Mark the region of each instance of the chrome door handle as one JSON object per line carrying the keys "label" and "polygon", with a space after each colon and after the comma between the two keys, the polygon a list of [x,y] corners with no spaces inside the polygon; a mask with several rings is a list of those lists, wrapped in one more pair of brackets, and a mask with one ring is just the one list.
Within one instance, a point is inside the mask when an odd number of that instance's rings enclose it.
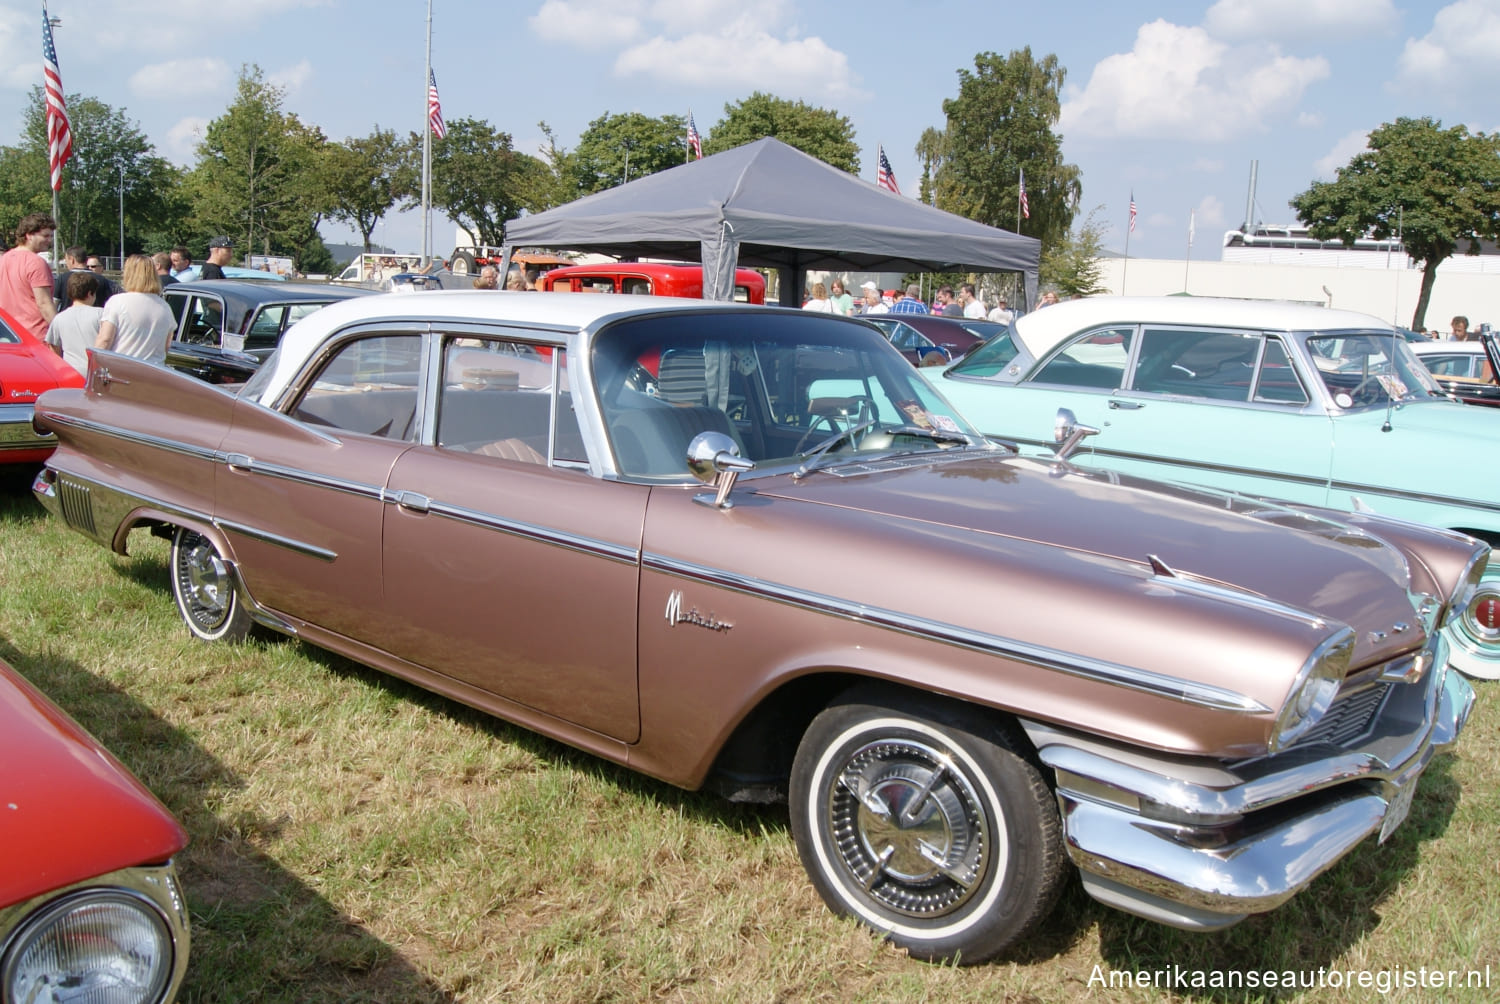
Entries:
{"label": "chrome door handle", "polygon": [[251,469],[254,462],[252,457],[239,453],[229,453],[226,458],[226,464],[229,469],[233,471],[248,473]]}
{"label": "chrome door handle", "polygon": [[430,509],[430,499],[424,495],[417,493],[403,490],[396,493],[395,502],[401,508],[412,512],[427,513]]}
{"label": "chrome door handle", "polygon": [[1139,410],[1145,407],[1143,403],[1131,401],[1113,400],[1108,401],[1108,407],[1113,410]]}

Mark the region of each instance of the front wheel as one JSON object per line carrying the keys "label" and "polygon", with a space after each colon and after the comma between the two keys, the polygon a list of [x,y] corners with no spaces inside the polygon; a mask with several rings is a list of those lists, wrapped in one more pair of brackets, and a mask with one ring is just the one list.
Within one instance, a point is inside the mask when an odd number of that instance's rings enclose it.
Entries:
{"label": "front wheel", "polygon": [[174,535],[171,552],[172,588],[178,609],[193,634],[201,640],[238,642],[248,635],[252,622],[234,587],[233,576],[226,561],[207,537],[185,527],[178,527]]}
{"label": "front wheel", "polygon": [[450,271],[456,276],[466,276],[477,273],[476,264],[473,254],[455,251],[450,261]]}
{"label": "front wheel", "polygon": [[921,696],[888,700],[872,692],[848,696],[823,711],[808,728],[796,753],[790,785],[790,821],[803,864],[823,899],[837,913],[856,917],[920,959],[977,963],[996,955],[1026,935],[1050,910],[1065,876],[1065,855],[1055,800],[1036,767],[1017,753],[1022,741],[964,707]]}

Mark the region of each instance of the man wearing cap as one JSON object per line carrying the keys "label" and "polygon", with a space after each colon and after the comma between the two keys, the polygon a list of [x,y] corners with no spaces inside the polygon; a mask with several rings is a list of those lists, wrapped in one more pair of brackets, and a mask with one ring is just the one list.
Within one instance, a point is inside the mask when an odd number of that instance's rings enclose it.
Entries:
{"label": "man wearing cap", "polygon": [[866,281],[861,286],[861,302],[859,306],[859,313],[868,315],[873,314],[884,314],[889,312],[889,308],[882,300],[880,290],[877,284],[872,281]]}
{"label": "man wearing cap", "polygon": [[218,236],[209,240],[207,261],[200,267],[200,279],[222,279],[226,277],[222,267],[231,260],[232,242],[228,236]]}
{"label": "man wearing cap", "polygon": [[921,292],[919,284],[913,283],[906,286],[905,295],[898,299],[890,309],[891,314],[929,314],[930,312],[926,304],[920,297]]}

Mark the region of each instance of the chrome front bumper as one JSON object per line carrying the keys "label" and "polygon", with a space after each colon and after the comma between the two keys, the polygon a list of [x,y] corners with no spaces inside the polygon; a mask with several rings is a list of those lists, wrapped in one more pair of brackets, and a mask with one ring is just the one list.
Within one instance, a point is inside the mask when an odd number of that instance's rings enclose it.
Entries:
{"label": "chrome front bumper", "polygon": [[0,453],[10,450],[29,450],[55,446],[57,441],[54,434],[38,432],[33,426],[34,405],[27,404],[0,404]]}
{"label": "chrome front bumper", "polygon": [[1394,684],[1365,736],[1344,747],[1315,743],[1249,762],[1223,764],[1149,754],[1027,722],[1042,761],[1054,769],[1067,847],[1089,893],[1108,905],[1170,925],[1193,930],[1218,929],[1281,905],[1377,830],[1384,840],[1404,816],[1420,774],[1434,755],[1452,747],[1467,720],[1475,694],[1461,675],[1448,669],[1446,645],[1439,640],[1435,668],[1416,684]]}

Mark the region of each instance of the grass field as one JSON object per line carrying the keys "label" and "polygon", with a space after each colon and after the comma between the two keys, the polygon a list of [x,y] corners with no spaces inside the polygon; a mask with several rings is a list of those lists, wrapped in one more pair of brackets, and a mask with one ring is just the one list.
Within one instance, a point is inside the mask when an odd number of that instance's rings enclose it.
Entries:
{"label": "grass field", "polygon": [[[1436,760],[1423,779],[1410,820],[1382,847],[1371,840],[1287,907],[1218,934],[1191,936],[1097,906],[1073,881],[1054,915],[1026,948],[992,965],[960,970],[917,963],[823,908],[797,862],[784,807],[741,807],[648,780],[293,640],[270,637],[232,648],[193,641],[172,607],[164,543],[137,533],[130,558],[119,559],[48,518],[30,496],[28,472],[0,473],[0,653],[102,741],[166,803],[193,835],[179,862],[192,911],[193,951],[183,999],[191,1001],[983,1001],[1500,1001],[1500,717],[1487,684],[1457,755]],[[1123,974],[1168,972],[1189,981],[1291,971],[1324,986],[1298,990],[1123,987]],[[1376,980],[1422,980],[1421,970],[1490,970],[1489,988],[1414,986],[1381,994]],[[1364,971],[1374,986],[1339,986]]]}

